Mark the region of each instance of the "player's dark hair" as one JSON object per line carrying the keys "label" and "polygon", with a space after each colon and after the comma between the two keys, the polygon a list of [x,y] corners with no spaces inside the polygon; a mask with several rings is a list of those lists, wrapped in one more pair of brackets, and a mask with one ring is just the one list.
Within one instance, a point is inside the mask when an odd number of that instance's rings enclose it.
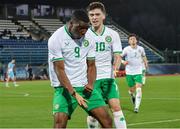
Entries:
{"label": "player's dark hair", "polygon": [[130,33],[132,34],[129,34],[128,39],[128,41],[130,37],[135,37],[138,43],[139,41],[139,36],[134,33]]}
{"label": "player's dark hair", "polygon": [[75,10],[72,15],[71,20],[76,21],[82,21],[88,23],[89,21],[88,15],[87,14],[84,10],[80,9],[79,10]]}
{"label": "player's dark hair", "polygon": [[105,14],[106,14],[106,10],[104,4],[100,2],[92,2],[92,4],[91,2],[87,8],[87,10],[88,12],[95,9],[99,9]]}

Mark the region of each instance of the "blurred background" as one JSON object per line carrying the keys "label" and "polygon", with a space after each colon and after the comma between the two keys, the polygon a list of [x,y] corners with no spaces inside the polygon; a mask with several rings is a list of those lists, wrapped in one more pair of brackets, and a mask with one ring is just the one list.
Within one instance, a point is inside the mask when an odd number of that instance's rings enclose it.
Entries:
{"label": "blurred background", "polygon": [[[33,79],[48,79],[48,68],[47,64],[48,56],[47,45],[48,39],[54,31],[65,24],[69,19],[74,10],[81,8],[85,9],[92,0],[68,0],[37,0],[8,0],[0,2],[0,65],[1,73],[5,76],[6,69],[8,62],[10,62],[12,58],[16,58],[16,73],[17,79],[27,79],[29,73],[28,69],[31,67],[33,75]],[[180,73],[180,4],[180,0],[101,0],[105,5],[107,12],[107,17],[105,23],[107,26],[117,31],[120,35],[123,48],[128,45],[127,38],[130,33],[136,33],[140,38],[139,45],[144,46],[150,66],[148,72],[149,75],[164,74],[176,74]],[[2,76],[0,80],[4,80]]]}

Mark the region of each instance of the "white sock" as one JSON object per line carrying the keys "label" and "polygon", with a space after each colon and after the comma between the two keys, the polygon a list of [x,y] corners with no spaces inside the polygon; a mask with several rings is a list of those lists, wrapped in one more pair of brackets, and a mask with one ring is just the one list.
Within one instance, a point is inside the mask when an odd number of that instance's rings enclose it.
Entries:
{"label": "white sock", "polygon": [[135,93],[133,93],[129,90],[128,92],[130,95],[135,97]]}
{"label": "white sock", "polygon": [[87,116],[87,121],[88,129],[94,129],[92,128],[96,129],[99,129],[99,123],[95,118],[91,116]]}
{"label": "white sock", "polygon": [[136,91],[136,95],[135,104],[135,108],[139,109],[140,104],[141,102],[142,96],[142,92],[141,88],[137,88]]}
{"label": "white sock", "polygon": [[143,74],[142,80],[142,84],[145,85],[146,79],[146,78]]}
{"label": "white sock", "polygon": [[6,82],[6,86],[8,86],[8,82]]}
{"label": "white sock", "polygon": [[126,122],[122,111],[116,111],[118,112],[113,112],[114,120],[115,125],[116,129],[127,129]]}

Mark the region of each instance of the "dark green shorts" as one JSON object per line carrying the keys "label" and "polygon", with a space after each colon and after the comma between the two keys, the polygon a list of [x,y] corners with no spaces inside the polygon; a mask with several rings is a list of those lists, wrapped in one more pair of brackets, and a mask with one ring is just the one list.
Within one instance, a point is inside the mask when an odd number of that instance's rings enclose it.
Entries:
{"label": "dark green shorts", "polygon": [[[57,87],[59,88],[55,88],[54,94],[53,107],[53,114],[58,113],[56,112],[61,112],[66,113],[70,118],[71,116],[71,115],[76,108],[78,104],[77,100],[72,96],[69,93],[64,87]],[[89,111],[95,108],[96,108],[107,105],[104,103],[102,96],[98,93],[96,89],[94,89],[90,96],[85,90],[84,92],[84,87],[74,87],[74,88],[76,91],[78,93],[89,102],[87,104],[88,108],[83,110],[89,113]]]}
{"label": "dark green shorts", "polygon": [[131,87],[135,86],[136,83],[138,83],[142,84],[142,74],[139,74],[135,75],[126,75],[126,79],[129,87]]}
{"label": "dark green shorts", "polygon": [[115,98],[119,99],[120,97],[118,88],[117,84],[116,84],[114,79],[110,78],[108,79],[102,79],[96,80],[95,85],[94,85],[98,92],[102,94],[103,97],[106,102],[110,99]]}

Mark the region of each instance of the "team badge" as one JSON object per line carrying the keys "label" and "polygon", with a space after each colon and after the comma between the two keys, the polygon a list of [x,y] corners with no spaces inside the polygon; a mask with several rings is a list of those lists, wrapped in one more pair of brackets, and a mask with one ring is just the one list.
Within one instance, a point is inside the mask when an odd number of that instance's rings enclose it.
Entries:
{"label": "team badge", "polygon": [[111,36],[106,36],[105,38],[106,42],[110,43],[112,40]]}
{"label": "team badge", "polygon": [[84,46],[87,47],[89,46],[89,41],[88,40],[84,40],[83,43]]}
{"label": "team badge", "polygon": [[56,104],[54,107],[56,110],[59,109],[60,106],[58,105],[60,104]]}

